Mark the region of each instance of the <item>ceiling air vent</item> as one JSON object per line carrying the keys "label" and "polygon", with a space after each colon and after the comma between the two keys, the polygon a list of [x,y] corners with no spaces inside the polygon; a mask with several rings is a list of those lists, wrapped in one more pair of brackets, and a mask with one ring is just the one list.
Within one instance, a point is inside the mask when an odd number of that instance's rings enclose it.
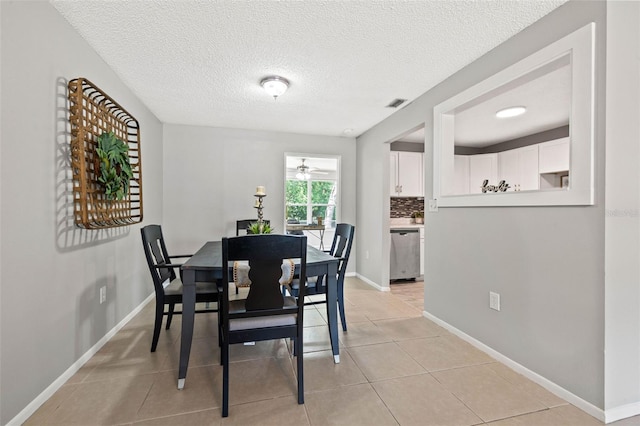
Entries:
{"label": "ceiling air vent", "polygon": [[385,107],[392,108],[396,108],[398,107],[407,101],[408,100],[404,99],[396,98]]}

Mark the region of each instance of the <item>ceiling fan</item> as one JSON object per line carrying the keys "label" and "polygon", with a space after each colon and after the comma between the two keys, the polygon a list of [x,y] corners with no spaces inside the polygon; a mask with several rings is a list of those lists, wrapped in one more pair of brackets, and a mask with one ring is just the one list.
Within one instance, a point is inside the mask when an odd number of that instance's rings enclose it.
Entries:
{"label": "ceiling fan", "polygon": [[307,180],[311,178],[311,173],[316,174],[328,174],[327,172],[319,170],[320,169],[311,168],[305,164],[305,158],[302,158],[300,165],[296,167],[296,178],[300,180]]}

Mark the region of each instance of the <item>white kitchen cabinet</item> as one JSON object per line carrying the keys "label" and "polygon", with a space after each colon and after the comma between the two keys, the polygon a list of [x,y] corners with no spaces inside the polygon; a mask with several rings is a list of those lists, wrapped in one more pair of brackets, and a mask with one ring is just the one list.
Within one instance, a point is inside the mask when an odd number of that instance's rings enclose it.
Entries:
{"label": "white kitchen cabinet", "polygon": [[532,145],[498,153],[498,181],[505,180],[510,186],[509,191],[514,191],[535,190],[539,189],[538,166],[538,145]]}
{"label": "white kitchen cabinet", "polygon": [[469,156],[465,155],[454,155],[454,178],[453,195],[465,194],[469,194]]}
{"label": "white kitchen cabinet", "polygon": [[482,185],[484,180],[488,180],[490,185],[497,185],[497,166],[498,160],[497,153],[490,154],[485,154],[469,155],[469,194],[482,193]]}
{"label": "white kitchen cabinet", "polygon": [[569,137],[559,139],[539,144],[539,174],[550,173],[568,172],[569,168],[570,156]]}
{"label": "white kitchen cabinet", "polygon": [[538,175],[539,165],[539,150],[538,145],[531,146],[520,148],[520,165],[521,181],[519,189],[522,190],[539,190],[539,179]]}
{"label": "white kitchen cabinet", "polygon": [[492,153],[493,154],[457,155],[454,156],[454,172],[453,195],[457,195],[475,193],[481,193],[482,184],[485,179],[489,179],[489,184],[493,185],[497,184],[498,154]]}
{"label": "white kitchen cabinet", "polygon": [[509,191],[517,191],[520,180],[519,154],[516,149],[498,152],[498,179],[499,181],[503,180],[510,185]]}
{"label": "white kitchen cabinet", "polygon": [[392,151],[390,154],[390,196],[415,197],[424,197],[423,186],[423,154],[419,152]]}
{"label": "white kitchen cabinet", "polygon": [[398,176],[398,151],[390,151],[390,176],[389,180],[390,186],[390,196],[394,196],[398,195],[398,182],[397,184]]}

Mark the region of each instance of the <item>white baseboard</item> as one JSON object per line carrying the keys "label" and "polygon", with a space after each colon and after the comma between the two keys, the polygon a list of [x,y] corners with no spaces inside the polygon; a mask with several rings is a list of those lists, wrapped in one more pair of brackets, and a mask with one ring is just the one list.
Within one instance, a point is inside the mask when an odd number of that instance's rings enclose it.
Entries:
{"label": "white baseboard", "polygon": [[379,291],[387,292],[391,291],[389,286],[385,287],[381,286],[365,277],[360,274],[356,274],[356,277],[363,281],[367,284],[373,287]]}
{"label": "white baseboard", "polygon": [[559,397],[565,400],[599,420],[605,422],[605,411],[586,401],[542,376],[534,372],[505,356],[488,346],[426,311],[423,311],[423,316],[431,320],[490,356],[511,368],[549,391]]}
{"label": "white baseboard", "polygon": [[23,424],[27,419],[59,389],[95,354],[121,329],[151,301],[155,296],[154,292],[124,318],[106,334],[92,347],[75,362],[60,376],[52,383],[19,413],[11,420],[6,424],[9,426]]}
{"label": "white baseboard", "polygon": [[640,402],[637,402],[605,410],[605,418],[604,422],[608,424],[613,422],[638,415],[640,415]]}

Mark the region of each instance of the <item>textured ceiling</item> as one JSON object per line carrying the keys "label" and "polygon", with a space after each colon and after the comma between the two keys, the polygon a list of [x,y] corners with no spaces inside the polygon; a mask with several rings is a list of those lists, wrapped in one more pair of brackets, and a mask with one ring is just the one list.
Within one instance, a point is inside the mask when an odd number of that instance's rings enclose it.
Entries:
{"label": "textured ceiling", "polygon": [[[162,122],[171,123],[341,136],[358,136],[397,110],[384,107],[396,98],[413,100],[449,76],[562,4],[566,0],[424,1],[197,1],[87,1],[51,0],[54,6]],[[259,85],[261,78],[274,74],[287,78],[291,84],[289,90],[276,100],[268,96]]]}

